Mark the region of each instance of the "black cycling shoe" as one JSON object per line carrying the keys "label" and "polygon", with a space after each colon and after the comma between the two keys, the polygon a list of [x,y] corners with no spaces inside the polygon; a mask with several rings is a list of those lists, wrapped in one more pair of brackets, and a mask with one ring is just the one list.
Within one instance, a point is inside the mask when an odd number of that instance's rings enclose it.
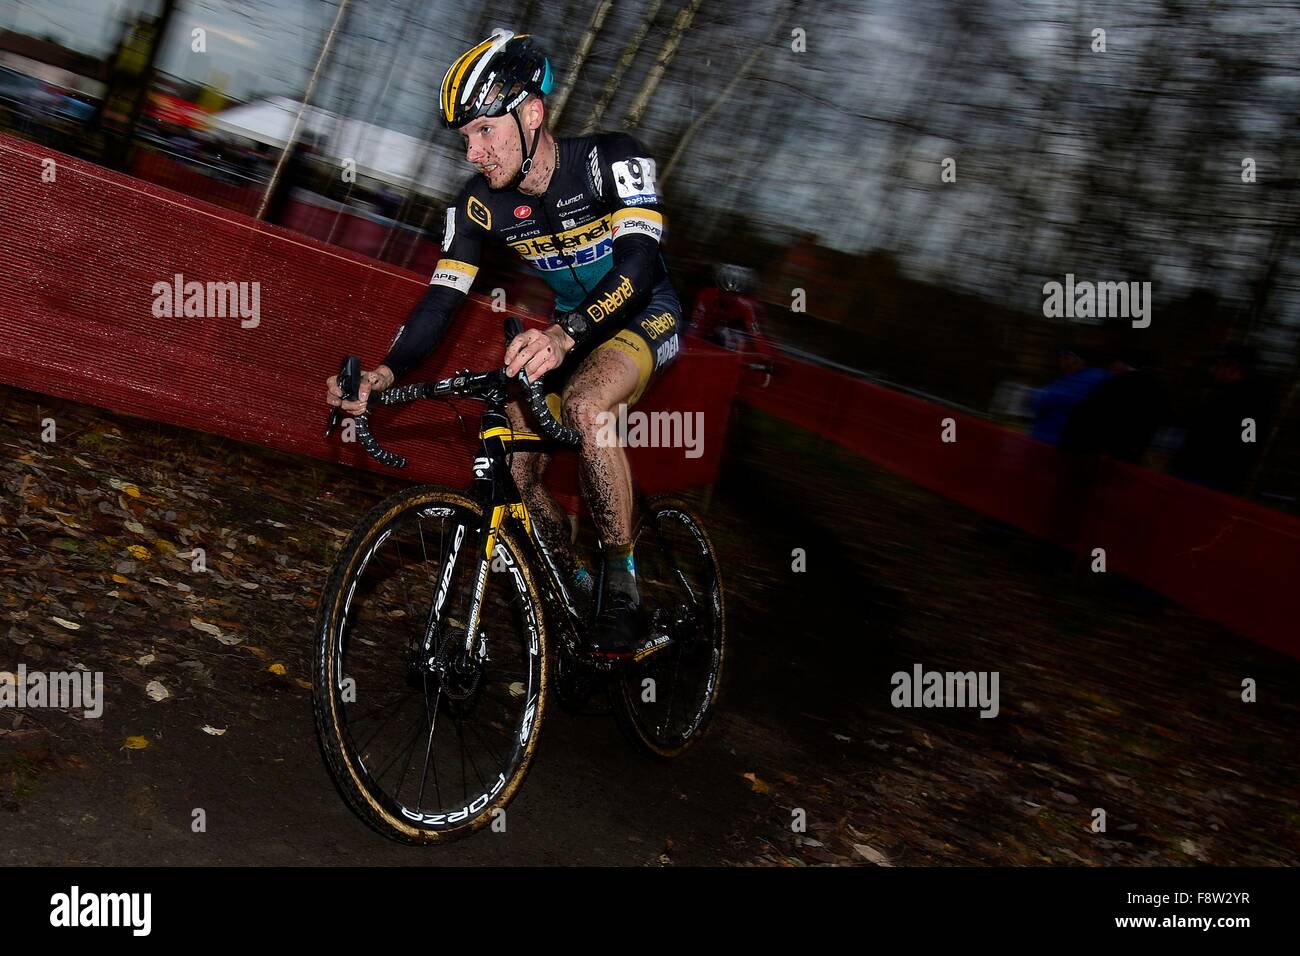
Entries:
{"label": "black cycling shoe", "polygon": [[630,597],[620,592],[616,592],[607,597],[592,630],[590,649],[594,656],[610,659],[629,659],[639,650],[643,635],[643,630],[640,606],[632,601]]}

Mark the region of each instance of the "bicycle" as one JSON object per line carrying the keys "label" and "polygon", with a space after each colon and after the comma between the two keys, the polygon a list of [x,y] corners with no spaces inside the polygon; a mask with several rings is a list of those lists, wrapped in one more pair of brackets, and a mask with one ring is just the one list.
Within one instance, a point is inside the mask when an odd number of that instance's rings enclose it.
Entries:
{"label": "bicycle", "polygon": [[[516,795],[532,763],[554,683],[562,706],[577,711],[603,690],[618,726],[637,747],[658,758],[681,755],[704,731],[718,703],[726,652],[721,573],[704,525],[686,505],[665,495],[647,500],[639,493],[634,537],[645,632],[632,658],[619,664],[595,657],[586,647],[604,583],[597,578],[593,606],[584,610],[533,523],[507,465],[511,451],[577,447],[581,436],[551,415],[541,385],[520,374],[529,406],[542,434],[513,430],[505,412],[509,379],[502,368],[372,392],[370,402],[387,406],[421,399],[472,398],[484,401],[472,481],[466,490],[428,485],[401,491],[369,511],[347,539],[323,590],[316,627],[313,696],[316,728],[329,771],[348,804],[364,821],[389,838],[416,845],[460,839],[490,824]],[[382,448],[372,434],[368,412],[355,418],[356,436],[370,457],[393,468],[405,467],[407,460]],[[435,739],[449,722],[460,751],[436,753]],[[338,381],[353,376],[344,393],[355,401],[359,360],[350,356]],[[514,318],[507,322],[507,341],[522,328]],[[412,758],[424,749],[418,775],[412,772]]]}

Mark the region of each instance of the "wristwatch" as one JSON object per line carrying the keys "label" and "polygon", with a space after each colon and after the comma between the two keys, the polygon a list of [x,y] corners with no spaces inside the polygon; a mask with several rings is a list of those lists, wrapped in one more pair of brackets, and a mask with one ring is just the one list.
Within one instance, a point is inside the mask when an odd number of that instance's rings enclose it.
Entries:
{"label": "wristwatch", "polygon": [[582,313],[572,312],[563,316],[557,324],[574,340],[575,344],[580,342],[587,334],[590,329],[590,323]]}

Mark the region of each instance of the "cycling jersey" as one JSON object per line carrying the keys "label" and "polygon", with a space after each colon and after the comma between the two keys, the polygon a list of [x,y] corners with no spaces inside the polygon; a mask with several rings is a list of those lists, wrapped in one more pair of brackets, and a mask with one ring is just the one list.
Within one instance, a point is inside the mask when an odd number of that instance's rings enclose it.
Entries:
{"label": "cycling jersey", "polygon": [[[634,138],[621,132],[557,139],[558,160],[544,196],[532,196],[515,189],[492,190],[481,175],[473,176],[446,212],[441,256],[426,294],[397,333],[384,361],[398,379],[425,359],[439,342],[457,306],[470,290],[478,271],[484,241],[506,243],[528,262],[555,291],[557,312],[580,312],[590,323],[589,341],[581,342],[583,355],[631,325],[634,318],[652,322],[637,334],[653,347],[656,339],[680,332],[680,305],[670,334],[660,319],[660,334],[647,310],[654,296],[662,303],[674,295],[659,248],[665,222],[655,180],[655,162]],[[660,341],[653,365],[663,365],[678,350]]]}

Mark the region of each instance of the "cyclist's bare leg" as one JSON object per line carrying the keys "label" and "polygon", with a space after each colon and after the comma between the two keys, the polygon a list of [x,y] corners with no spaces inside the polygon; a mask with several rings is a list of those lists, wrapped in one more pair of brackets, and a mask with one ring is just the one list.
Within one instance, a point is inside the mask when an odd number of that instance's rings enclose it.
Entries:
{"label": "cyclist's bare leg", "polygon": [[[557,570],[563,574],[573,567],[568,515],[551,494],[544,481],[544,475],[551,455],[539,452],[522,452],[517,450],[510,453],[510,470],[540,537],[555,559]],[[520,431],[535,432],[536,428],[518,399],[507,403],[506,412],[512,426]]]}
{"label": "cyclist's bare leg", "polygon": [[579,431],[583,440],[580,452],[580,472],[584,496],[605,546],[624,547],[631,545],[632,530],[633,487],[630,467],[624,449],[614,442],[602,442],[600,433],[606,420],[602,413],[617,414],[618,406],[628,401],[639,384],[639,371],[630,356],[614,348],[603,348],[595,351],[581,364],[563,390],[563,411],[565,423]]}

